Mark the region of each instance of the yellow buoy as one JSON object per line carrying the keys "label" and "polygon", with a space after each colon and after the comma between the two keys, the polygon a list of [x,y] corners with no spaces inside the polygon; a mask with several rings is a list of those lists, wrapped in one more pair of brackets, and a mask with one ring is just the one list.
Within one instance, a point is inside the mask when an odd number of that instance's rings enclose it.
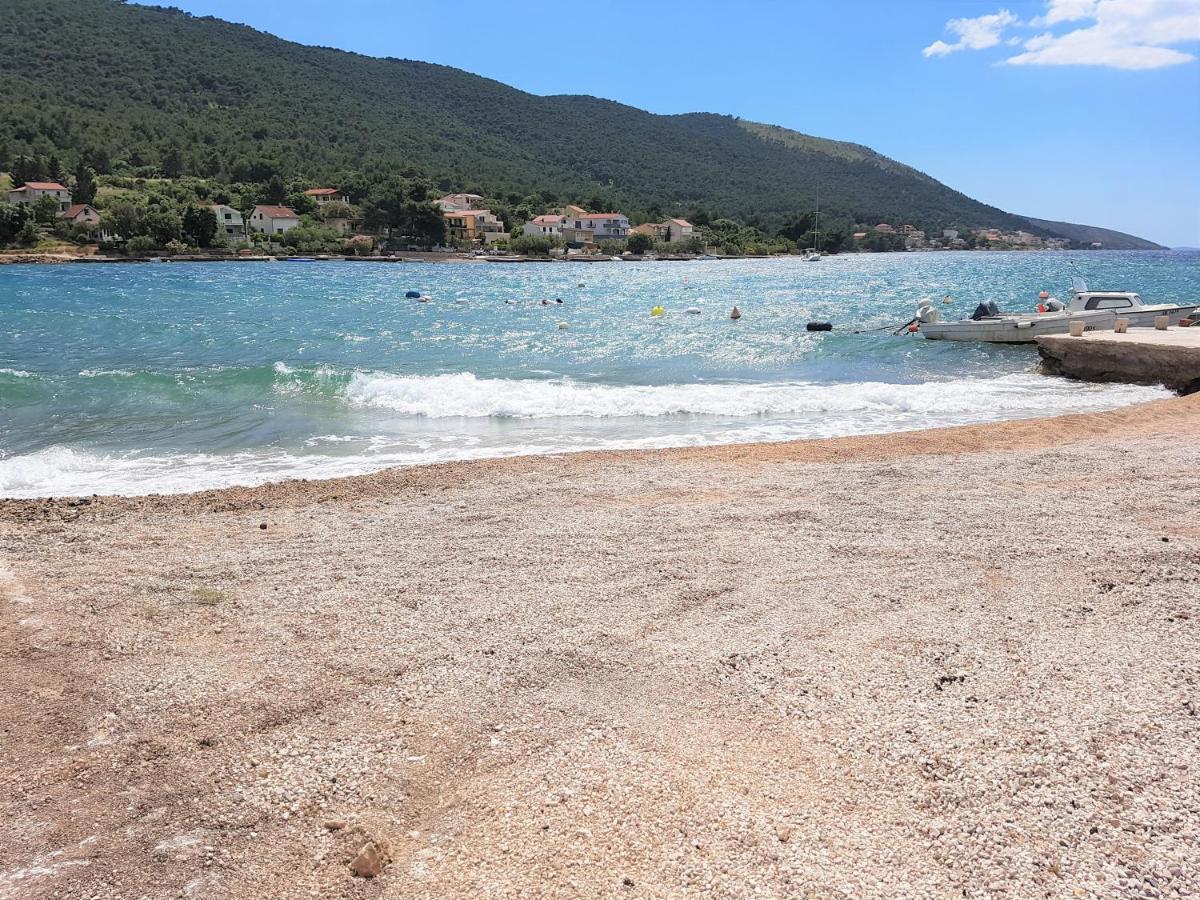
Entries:
{"label": "yellow buoy", "polygon": [[664,315],[665,311],[662,306],[654,306],[649,314],[653,317],[659,317]]}

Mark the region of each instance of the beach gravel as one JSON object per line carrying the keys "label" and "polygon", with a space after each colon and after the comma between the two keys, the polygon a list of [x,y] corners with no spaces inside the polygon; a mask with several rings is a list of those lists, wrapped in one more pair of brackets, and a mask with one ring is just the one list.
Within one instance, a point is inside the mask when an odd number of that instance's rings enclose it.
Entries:
{"label": "beach gravel", "polygon": [[0,501],[0,898],[281,897],[1189,897],[1200,890],[1200,396],[1098,414],[886,436],[785,444],[481,461],[173,497]]}

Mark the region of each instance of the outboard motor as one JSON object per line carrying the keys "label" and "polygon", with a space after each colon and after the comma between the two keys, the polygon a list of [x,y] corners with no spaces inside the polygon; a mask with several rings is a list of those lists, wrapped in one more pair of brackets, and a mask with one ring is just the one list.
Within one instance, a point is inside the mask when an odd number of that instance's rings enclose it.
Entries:
{"label": "outboard motor", "polygon": [[1062,312],[1065,308],[1063,302],[1054,297],[1050,297],[1043,302],[1047,312]]}
{"label": "outboard motor", "polygon": [[999,309],[996,303],[992,299],[978,305],[972,315],[970,320],[977,321],[987,317],[995,317],[999,315]]}
{"label": "outboard motor", "polygon": [[929,324],[938,322],[940,319],[940,313],[937,309],[933,307],[932,300],[924,299],[918,302],[916,319],[919,324]]}

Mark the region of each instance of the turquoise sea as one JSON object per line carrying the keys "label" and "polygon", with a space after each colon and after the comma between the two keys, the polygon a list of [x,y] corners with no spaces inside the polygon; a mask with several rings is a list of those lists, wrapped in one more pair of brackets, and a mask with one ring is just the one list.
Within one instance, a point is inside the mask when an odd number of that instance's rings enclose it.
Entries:
{"label": "turquoise sea", "polygon": [[[841,256],[807,264],[797,259],[581,264],[282,262],[0,266],[0,496],[173,492],[294,477],[331,477],[398,465],[497,455],[790,439],[887,431],[1108,408],[1165,395],[1156,388],[1078,384],[1037,375],[1035,349],[935,342],[871,329],[909,320],[920,297],[953,297],[943,314],[966,316],[980,300],[995,298],[1004,308],[1031,309],[1041,288],[1063,295],[1076,274],[1097,287],[1137,290],[1152,303],[1200,298],[1200,255],[1193,253],[921,253]],[[810,320],[833,321],[832,333],[806,333]],[[425,304],[404,297],[412,289],[433,297]],[[657,303],[667,310],[661,319],[648,314]],[[744,318],[729,320],[734,303]]]}

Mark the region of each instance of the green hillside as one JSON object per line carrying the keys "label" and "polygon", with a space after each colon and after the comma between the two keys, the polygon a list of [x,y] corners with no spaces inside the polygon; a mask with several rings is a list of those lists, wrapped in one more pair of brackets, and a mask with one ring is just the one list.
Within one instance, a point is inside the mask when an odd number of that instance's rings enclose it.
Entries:
{"label": "green hillside", "polygon": [[166,9],[127,5],[115,0],[0,0],[0,170],[20,155],[54,157],[70,172],[81,159],[102,175],[184,175],[235,183],[265,182],[273,173],[294,180],[340,184],[392,174],[431,179],[435,187],[509,198],[513,205],[528,197],[622,208],[636,220],[670,214],[728,217],[772,231],[796,215],[811,211],[818,188],[829,223],[909,222],[928,229],[983,226],[1054,231],[974,200],[867,148],[712,114],[660,116],[606,100],[580,96],[538,97],[456,69],[421,62],[371,58],[331,49],[300,46],[243,26]]}

